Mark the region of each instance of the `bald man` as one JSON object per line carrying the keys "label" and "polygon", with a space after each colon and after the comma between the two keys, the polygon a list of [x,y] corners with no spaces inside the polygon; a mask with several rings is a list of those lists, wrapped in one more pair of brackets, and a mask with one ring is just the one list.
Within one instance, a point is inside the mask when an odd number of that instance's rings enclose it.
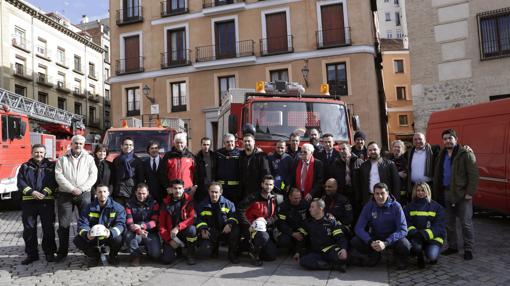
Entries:
{"label": "bald man", "polygon": [[324,183],[325,195],[323,198],[326,204],[325,209],[325,213],[329,218],[334,218],[344,226],[346,226],[349,230],[353,220],[353,209],[351,204],[345,195],[344,195],[338,190],[338,186],[337,182],[334,178],[330,178]]}

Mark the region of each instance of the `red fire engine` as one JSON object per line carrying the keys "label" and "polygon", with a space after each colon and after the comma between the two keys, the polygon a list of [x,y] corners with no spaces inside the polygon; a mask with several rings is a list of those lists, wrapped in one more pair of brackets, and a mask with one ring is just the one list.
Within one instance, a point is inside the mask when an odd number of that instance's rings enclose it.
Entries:
{"label": "red fire engine", "polygon": [[[84,129],[81,116],[45,104],[13,93],[6,90],[0,89],[0,146],[0,199],[11,199],[13,194],[19,194],[17,188],[17,174],[20,166],[31,157],[31,145],[38,143],[45,145],[47,152],[46,157],[54,160],[67,150],[67,147],[73,134],[82,134]],[[53,134],[49,134],[34,132],[30,132],[29,119],[40,122],[40,127]]]}
{"label": "red fire engine", "polygon": [[[309,130],[316,128],[321,134],[330,133],[334,136],[335,142],[345,141],[351,143],[352,132],[346,104],[337,97],[329,95],[329,88],[327,84],[321,85],[321,95],[304,94],[304,88],[299,84],[280,81],[272,82],[259,81],[255,90],[235,88],[230,90],[222,99],[218,123],[218,146],[222,146],[222,136],[227,133],[235,134],[238,138],[242,138],[242,130],[247,124],[251,124],[255,129],[255,138],[258,146],[267,152],[273,151],[275,142],[279,140],[288,140],[290,133],[300,133],[302,141],[309,141]],[[356,115],[353,118],[354,126],[358,126],[358,119]]]}

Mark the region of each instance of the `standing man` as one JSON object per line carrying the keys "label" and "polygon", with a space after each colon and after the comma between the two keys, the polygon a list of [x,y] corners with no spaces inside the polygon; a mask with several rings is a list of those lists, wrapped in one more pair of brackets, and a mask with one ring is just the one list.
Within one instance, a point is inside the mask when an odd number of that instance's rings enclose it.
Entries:
{"label": "standing man", "polygon": [[168,182],[178,179],[182,180],[184,184],[184,188],[193,199],[196,189],[194,181],[196,180],[195,175],[196,165],[194,156],[187,148],[187,133],[177,133],[174,138],[174,145],[171,150],[166,153],[162,160],[162,167],[159,171],[160,181],[164,189],[168,190],[170,186]]}
{"label": "standing man", "polygon": [[241,151],[235,147],[235,136],[232,134],[226,134],[223,138],[224,148],[222,148],[216,152],[216,161],[215,180],[222,184],[223,194],[230,201],[237,205],[241,200],[242,196],[239,188],[240,174],[239,162]]}
{"label": "standing man", "polygon": [[130,198],[135,191],[136,187],[139,183],[145,182],[144,166],[142,160],[134,154],[134,143],[133,138],[127,137],[122,140],[121,150],[121,154],[113,160],[113,180],[114,190],[113,194],[116,201],[125,207]]}
{"label": "standing man", "polygon": [[[90,267],[97,266],[103,256],[108,255],[108,263],[115,265],[119,263],[117,255],[122,243],[122,234],[125,228],[126,217],[126,213],[123,206],[116,202],[110,197],[108,186],[99,184],[96,188],[96,197],[98,198],[88,205],[81,214],[77,224],[78,232],[73,241],[77,248],[83,251],[89,259],[88,266]],[[93,229],[98,227],[100,224],[102,229],[106,234],[99,237],[94,235]],[[101,262],[106,263],[106,261]]]}
{"label": "standing man", "polygon": [[339,157],[339,153],[334,147],[335,142],[332,134],[327,133],[322,136],[323,149],[317,153],[317,158],[324,164],[324,180],[334,177],[334,173],[332,171],[332,166],[337,158]]}
{"label": "standing man", "polygon": [[299,158],[299,154],[301,150],[300,143],[300,138],[299,134],[295,133],[290,134],[289,143],[287,150],[287,152],[293,159],[298,160]]}
{"label": "standing man", "polygon": [[150,156],[144,160],[144,164],[145,181],[148,187],[149,192],[152,198],[156,200],[160,204],[166,192],[162,187],[158,175],[159,170],[161,167],[161,159],[159,151],[160,147],[158,141],[150,141],[147,147],[147,151]]}
{"label": "standing man", "polygon": [[208,195],[209,184],[214,180],[214,176],[216,171],[216,156],[215,152],[211,150],[211,139],[207,137],[203,137],[201,140],[201,150],[196,154],[197,174],[197,183],[198,187],[194,199],[198,205],[203,199],[205,199]]}
{"label": "standing man", "polygon": [[58,184],[57,206],[59,227],[57,231],[59,238],[59,247],[56,259],[57,262],[62,261],[67,257],[69,244],[69,231],[74,207],[78,207],[80,214],[91,201],[91,188],[96,183],[98,171],[92,156],[83,150],[85,139],[82,135],[74,135],[71,140],[71,149],[57,161],[55,168],[55,177]]}
{"label": "standing man", "polygon": [[395,164],[391,161],[380,156],[380,150],[378,144],[374,142],[370,142],[368,145],[368,155],[369,159],[362,164],[360,168],[359,185],[360,187],[357,201],[358,205],[363,205],[369,201],[373,193],[373,189],[376,184],[381,182],[386,184],[388,186],[388,190],[394,197],[398,199],[400,194],[400,178]]}
{"label": "standing man", "polygon": [[433,181],[434,171],[436,159],[441,147],[435,145],[431,145],[426,142],[425,134],[417,132],[413,136],[413,148],[409,151],[407,185],[407,190],[412,190],[415,184],[422,182],[427,183],[434,190]]}
{"label": "standing man", "polygon": [[56,190],[57,185],[55,179],[55,164],[45,158],[46,150],[45,146],[41,144],[36,144],[32,146],[32,158],[27,162],[21,165],[17,177],[17,182],[18,190],[23,194],[21,204],[23,228],[23,237],[25,244],[25,252],[28,256],[20,264],[27,265],[39,259],[38,252],[37,225],[37,217],[40,217],[43,233],[42,246],[47,262],[54,262],[56,249],[54,224],[55,220],[54,203],[54,199],[53,194]]}
{"label": "standing man", "polygon": [[239,262],[237,254],[240,233],[235,204],[222,196],[221,184],[214,182],[210,183],[208,197],[202,201],[198,209],[196,222],[196,226],[200,240],[201,247],[205,248],[213,258],[218,256],[220,240],[225,240],[228,244],[228,257],[231,262],[235,264]]}
{"label": "standing man", "polygon": [[355,131],[354,138],[355,143],[352,147],[352,153],[364,161],[368,159],[368,150],[366,146],[365,145],[367,138],[367,137],[366,133],[360,130],[356,132]]}
{"label": "standing man", "polygon": [[444,147],[439,154],[436,165],[434,178],[435,196],[439,201],[444,203],[447,221],[447,227],[448,249],[442,253],[445,255],[450,255],[458,252],[457,239],[457,217],[460,221],[463,235],[464,245],[464,260],[473,260],[474,228],[472,220],[473,210],[473,204],[472,200],[477,188],[479,176],[475,155],[463,148],[458,144],[456,131],[452,129],[447,129],[442,132],[443,143]]}
{"label": "standing man", "polygon": [[249,194],[241,203],[239,207],[240,216],[242,224],[242,232],[244,237],[249,241],[250,247],[250,256],[252,260],[252,264],[256,266],[261,266],[263,261],[272,261],[276,259],[277,249],[272,236],[272,230],[276,227],[277,213],[277,202],[275,194],[273,193],[274,183],[274,178],[270,175],[265,175],[262,181],[261,188],[258,192]]}
{"label": "standing man", "polygon": [[314,155],[316,158],[321,151],[322,151],[323,147],[320,143],[320,135],[319,131],[315,128],[314,128],[309,131],[309,135],[310,139],[309,138],[310,143],[314,148]]}
{"label": "standing man", "polygon": [[323,183],[323,165],[321,161],[314,158],[314,148],[312,144],[307,143],[302,146],[302,150],[300,156],[300,160],[294,162],[292,169],[292,187],[295,187],[301,190],[303,196],[306,201],[311,202],[312,198],[320,196],[321,187]]}
{"label": "standing man", "polygon": [[255,138],[253,134],[249,133],[245,133],[243,137],[244,149],[241,153],[239,164],[240,170],[240,188],[243,199],[250,195],[259,191],[259,187],[264,176],[271,174],[267,157],[265,153],[255,148]]}
{"label": "standing man", "polygon": [[273,153],[268,156],[269,166],[271,171],[271,175],[275,178],[275,192],[282,195],[286,195],[285,191],[290,185],[291,169],[293,161],[291,156],[285,152],[286,146],[285,141],[281,140],[276,142],[275,149]]}

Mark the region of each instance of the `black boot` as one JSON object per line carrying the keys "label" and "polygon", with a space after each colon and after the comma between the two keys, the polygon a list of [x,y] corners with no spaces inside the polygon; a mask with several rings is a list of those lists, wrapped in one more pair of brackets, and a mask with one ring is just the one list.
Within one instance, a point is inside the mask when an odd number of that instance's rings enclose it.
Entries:
{"label": "black boot", "polygon": [[424,269],[425,267],[425,261],[423,255],[418,255],[417,261],[417,265],[419,269]]}
{"label": "black boot", "polygon": [[252,246],[249,253],[251,260],[251,264],[258,267],[263,265],[263,263],[261,259],[260,260],[260,255],[261,249],[257,247]]}
{"label": "black boot", "polygon": [[67,228],[59,227],[57,231],[59,239],[59,246],[55,260],[57,263],[65,260],[68,254],[69,242],[69,228]]}
{"label": "black boot", "polygon": [[21,262],[22,265],[28,265],[40,259],[38,258],[40,257],[34,256],[30,256],[28,257]]}
{"label": "black boot", "polygon": [[194,246],[189,246],[187,249],[187,264],[190,265],[195,265],[196,263],[196,258],[195,260],[196,252],[196,247]]}

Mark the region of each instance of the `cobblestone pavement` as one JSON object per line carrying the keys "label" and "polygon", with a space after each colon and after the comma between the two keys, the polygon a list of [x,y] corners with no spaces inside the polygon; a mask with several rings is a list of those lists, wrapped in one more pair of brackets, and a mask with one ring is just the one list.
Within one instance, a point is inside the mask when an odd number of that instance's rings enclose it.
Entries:
{"label": "cobblestone pavement", "polygon": [[[430,284],[443,285],[449,284],[482,285],[510,285],[510,276],[506,267],[510,264],[510,247],[503,243],[510,239],[510,219],[478,218],[475,221],[477,233],[477,248],[474,260],[466,263],[462,258],[462,254],[450,257],[442,257],[438,265],[422,270],[415,269],[414,263],[407,271],[398,271],[388,263],[382,263],[374,268],[350,267],[346,274],[333,271],[307,271],[298,267],[290,257],[282,256],[274,262],[265,263],[263,267],[252,267],[246,257],[237,265],[230,264],[223,255],[217,260],[199,260],[197,265],[191,267],[180,261],[169,266],[143,260],[141,267],[130,267],[127,255],[121,255],[121,266],[86,268],[86,258],[71,245],[69,258],[62,264],[44,262],[44,255],[40,253],[41,260],[27,266],[20,265],[25,256],[22,236],[21,213],[17,211],[0,212],[0,285],[83,285],[92,284],[96,286],[107,285],[166,285],[176,282],[187,286],[198,285],[341,285],[426,285]],[[75,233],[75,224],[71,231]]]}

